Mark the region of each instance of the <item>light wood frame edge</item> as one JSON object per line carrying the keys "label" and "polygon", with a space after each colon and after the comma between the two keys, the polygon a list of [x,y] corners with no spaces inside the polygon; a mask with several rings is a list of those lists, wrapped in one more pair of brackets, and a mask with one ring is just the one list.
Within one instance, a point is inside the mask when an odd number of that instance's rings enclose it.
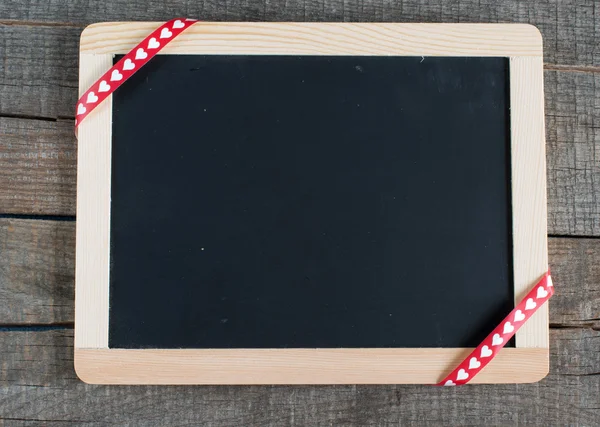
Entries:
{"label": "light wood frame edge", "polygon": [[[226,350],[136,350],[110,349],[83,349],[75,348],[75,367],[78,377],[87,383],[102,384],[306,384],[431,384],[438,383],[446,370],[451,370],[473,349],[260,349]],[[505,348],[470,382],[475,383],[524,383],[537,381],[547,375],[548,349],[536,348]]]}
{"label": "light wood frame edge", "polygon": [[[110,98],[79,127],[76,276],[75,361],[77,373],[83,380],[95,383],[216,384],[432,383],[452,367],[468,349],[403,349],[133,350],[108,349],[108,290],[110,193],[110,161],[112,102]],[[543,103],[542,37],[536,27],[519,24],[409,24],[205,23],[191,28],[162,52],[170,54],[186,53],[354,55],[459,56],[510,56],[512,190],[515,299],[520,299],[524,293],[547,269],[545,152]],[[548,373],[548,310],[545,304],[516,335],[516,349],[506,349],[475,378],[473,382],[532,382],[543,378]],[[127,52],[159,23],[107,23],[88,26],[82,34],[80,57],[80,94],[112,65],[113,54]],[[282,369],[283,364],[294,366],[294,370]],[[302,43],[294,42],[294,35],[301,37]],[[376,367],[371,366],[374,357],[378,359]]]}

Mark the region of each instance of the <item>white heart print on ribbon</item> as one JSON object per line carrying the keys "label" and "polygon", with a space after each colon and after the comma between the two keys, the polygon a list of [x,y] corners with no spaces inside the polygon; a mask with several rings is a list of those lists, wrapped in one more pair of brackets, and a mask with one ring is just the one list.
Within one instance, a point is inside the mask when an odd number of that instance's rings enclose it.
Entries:
{"label": "white heart print on ribbon", "polygon": [[77,129],[83,119],[108,98],[113,91],[117,88],[131,75],[139,69],[159,51],[177,36],[193,25],[198,20],[181,17],[167,21],[153,31],[126,54],[124,59],[120,61],[105,72],[105,74],[94,83],[82,96],[75,105],[76,114],[75,129],[77,135]]}
{"label": "white heart print on ribbon", "polygon": [[148,55],[144,50],[143,48],[138,48],[136,52],[136,54],[135,59],[138,60],[146,59]]}
{"label": "white heart print on ribbon", "polygon": [[515,313],[514,317],[514,321],[517,322],[519,322],[525,319],[525,315],[524,314],[521,310],[517,310]]}
{"label": "white heart print on ribbon", "polygon": [[526,302],[525,310],[530,310],[535,309],[537,304],[536,304],[532,298],[528,298]]}
{"label": "white heart print on ribbon", "polygon": [[466,380],[469,376],[469,375],[464,369],[460,369],[457,375],[457,380]]}
{"label": "white heart print on ribbon", "polygon": [[121,73],[117,70],[113,70],[110,80],[113,81],[120,81],[123,77]]}
{"label": "white heart print on ribbon", "polygon": [[89,93],[87,97],[87,103],[94,103],[98,101],[98,98],[93,91]]}
{"label": "white heart print on ribbon", "polygon": [[102,80],[99,86],[98,92],[108,92],[110,89],[110,85],[108,85],[106,81]]}
{"label": "white heart print on ribbon", "polygon": [[484,345],[481,350],[480,356],[481,358],[485,358],[491,356],[492,354],[492,352],[490,348],[486,345]]}
{"label": "white heart print on ribbon", "polygon": [[[141,42],[129,52],[125,61],[115,66],[104,75],[105,80],[97,81],[96,86],[92,86],[96,92],[89,91],[86,96],[77,103],[77,115],[79,116],[89,113],[98,103],[103,101],[114,90],[119,87],[120,83],[108,84],[107,80],[111,82],[121,82],[125,77],[116,67],[122,66],[122,71],[133,71],[127,74],[127,78],[136,71],[131,70],[142,68],[144,63],[135,63],[131,60],[142,61],[155,54],[157,50],[168,44],[173,37],[180,34],[184,29],[190,26],[188,22],[196,22],[196,20],[180,18],[166,23],[152,32],[148,39]],[[488,363],[495,354],[488,345],[484,345],[474,350],[463,363],[455,369],[446,380],[437,385],[456,386],[457,382],[464,383],[477,374],[477,370]],[[538,306],[534,300],[548,297],[553,292],[551,279],[548,274],[530,292],[525,303],[525,310],[533,310]],[[525,316],[521,310],[516,310],[511,318],[507,317],[503,326],[504,334],[511,333],[521,325],[514,327],[508,319],[517,322],[525,320]],[[499,333],[493,333],[491,347],[503,345],[505,341]],[[76,117],[76,127],[81,121],[83,117]],[[88,109],[84,104],[84,100],[87,100]],[[467,369],[472,370],[471,375],[467,373]],[[495,331],[500,331],[499,326]]]}
{"label": "white heart print on ribbon", "polygon": [[476,357],[472,357],[470,360],[469,365],[469,369],[476,369],[480,367],[481,366],[481,362],[478,361]]}
{"label": "white heart print on ribbon", "polygon": [[492,340],[492,346],[497,346],[502,344],[503,342],[503,337],[502,339],[498,333],[495,333]]}
{"label": "white heart print on ribbon", "polygon": [[157,39],[153,37],[149,40],[148,45],[148,49],[156,49],[160,47],[160,43],[156,40]]}
{"label": "white heart print on ribbon", "polygon": [[124,62],[123,69],[125,71],[132,70],[135,68],[135,64],[129,58]]}
{"label": "white heart print on ribbon", "polygon": [[550,276],[547,272],[539,281],[539,282],[530,288],[527,294],[505,318],[501,323],[497,325],[487,338],[468,355],[464,359],[459,365],[436,385],[448,385],[452,383],[458,386],[468,383],[474,377],[496,356],[503,347],[517,331],[527,320],[536,309],[543,305],[548,298],[553,295],[553,288],[548,284]]}
{"label": "white heart print on ribbon", "polygon": [[537,298],[539,299],[544,298],[548,296],[548,292],[541,286],[540,286],[537,291]]}

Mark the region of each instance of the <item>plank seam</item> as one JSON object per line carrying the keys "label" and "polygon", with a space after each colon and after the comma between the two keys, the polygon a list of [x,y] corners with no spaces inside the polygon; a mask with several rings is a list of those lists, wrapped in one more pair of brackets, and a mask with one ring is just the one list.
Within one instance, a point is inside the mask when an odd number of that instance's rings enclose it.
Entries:
{"label": "plank seam", "polygon": [[70,330],[74,329],[74,322],[56,322],[58,323],[42,324],[44,323],[28,324],[0,324],[0,332],[39,332],[59,330]]}
{"label": "plank seam", "polygon": [[45,121],[54,122],[58,121],[58,118],[53,117],[39,116],[34,115],[18,114],[0,112],[0,118],[26,119],[28,120]]}
{"label": "plank seam", "polygon": [[66,22],[48,22],[36,21],[14,20],[0,20],[0,25],[9,26],[21,26],[44,27],[52,27],[73,28],[77,28],[84,29],[86,25],[79,24]]}
{"label": "plank seam", "polygon": [[574,235],[576,234],[571,235],[567,234],[548,234],[549,239],[550,238],[561,239],[600,239],[600,235]]}
{"label": "plank seam", "polygon": [[76,216],[72,215],[62,215],[26,214],[4,213],[0,213],[0,219],[12,219],[29,220],[52,221],[61,221],[72,222],[76,221]]}
{"label": "plank seam", "polygon": [[544,64],[544,70],[553,71],[569,72],[578,73],[600,73],[600,66],[581,66],[573,65],[551,64]]}

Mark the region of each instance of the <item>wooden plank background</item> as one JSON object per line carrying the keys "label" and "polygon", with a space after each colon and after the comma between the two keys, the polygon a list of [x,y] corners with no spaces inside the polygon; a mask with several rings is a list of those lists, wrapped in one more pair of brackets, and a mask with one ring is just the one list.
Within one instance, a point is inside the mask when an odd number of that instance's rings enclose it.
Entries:
{"label": "wooden plank background", "polygon": [[[0,9],[0,425],[103,425],[107,424],[248,426],[361,425],[600,425],[600,4],[594,0],[430,0],[403,1],[383,0],[163,0],[3,0]],[[224,21],[525,22],[539,27],[544,37],[550,258],[557,293],[550,303],[551,337],[551,374],[538,384],[463,387],[446,389],[423,386],[227,387],[107,387],[86,385],[77,380],[73,368],[73,300],[76,161],[76,142],[73,132],[73,110],[77,94],[78,40],[83,27],[93,22],[120,20],[165,20],[177,16]]]}

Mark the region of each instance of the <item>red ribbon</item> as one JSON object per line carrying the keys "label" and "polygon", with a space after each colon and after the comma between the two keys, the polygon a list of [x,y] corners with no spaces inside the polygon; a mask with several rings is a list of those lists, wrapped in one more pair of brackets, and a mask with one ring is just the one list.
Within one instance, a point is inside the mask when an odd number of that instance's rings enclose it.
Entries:
{"label": "red ribbon", "polygon": [[76,110],[75,128],[101,103],[129,78],[151,59],[171,41],[192,25],[198,21],[194,19],[176,18],[165,23],[152,32],[112,67],[101,77],[82,95],[77,103]]}
{"label": "red ribbon", "polygon": [[[198,21],[194,19],[178,18],[169,21],[160,26],[137,45],[101,77],[82,95],[77,104],[76,113],[75,128],[101,103],[129,78],[151,59],[171,41]],[[518,330],[533,314],[543,304],[553,295],[554,290],[549,271],[543,277],[514,309],[488,336],[471,354],[437,385],[453,386],[466,384],[489,363],[515,334]]]}
{"label": "red ribbon", "polygon": [[476,349],[472,352],[448,375],[437,385],[440,386],[448,386],[463,385],[467,383],[489,363],[515,334],[524,323],[553,295],[554,291],[551,277],[548,271],[542,278],[530,291],[523,299],[489,335],[482,341]]}

